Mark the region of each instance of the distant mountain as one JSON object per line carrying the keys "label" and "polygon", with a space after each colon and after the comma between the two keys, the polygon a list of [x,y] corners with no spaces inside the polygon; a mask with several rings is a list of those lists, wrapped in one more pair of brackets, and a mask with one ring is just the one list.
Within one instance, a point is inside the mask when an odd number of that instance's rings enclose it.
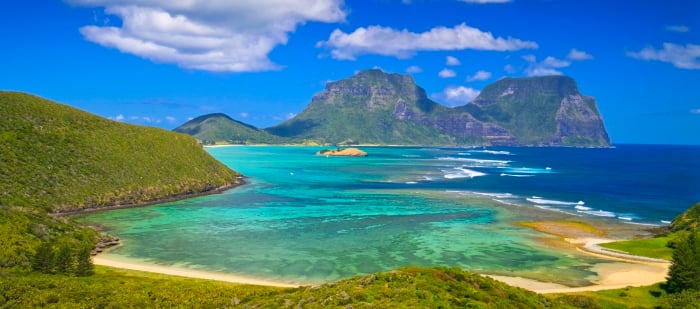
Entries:
{"label": "distant mountain", "polygon": [[298,139],[314,140],[324,143],[358,142],[363,144],[448,145],[479,142],[479,140],[464,140],[430,124],[432,115],[448,113],[448,109],[428,99],[424,90],[416,85],[410,76],[384,73],[380,70],[367,70],[347,79],[328,83],[325,90],[315,95],[307,108],[293,118],[277,126],[267,129],[271,134]]}
{"label": "distant mountain", "polygon": [[238,174],[209,155],[193,137],[160,129],[119,123],[67,106],[24,93],[0,91],[0,182],[0,207],[29,207],[55,212],[157,201],[165,198],[182,197],[238,183]]}
{"label": "distant mountain", "polygon": [[[266,129],[271,135],[283,138],[284,142],[312,141],[329,144],[343,143],[417,145],[490,145],[513,146],[564,146],[605,147],[611,144],[594,99],[579,93],[575,80],[564,76],[555,76],[502,79],[486,87],[474,101],[464,106],[453,108],[448,108],[429,99],[424,89],[416,85],[411,76],[386,73],[377,69],[362,71],[352,77],[327,84],[325,90],[315,95],[307,108],[293,118],[279,125]],[[202,128],[198,134],[210,134],[208,129]],[[262,132],[251,127],[248,132]],[[259,139],[251,135],[248,140]]]}
{"label": "distant mountain", "polygon": [[576,83],[572,78],[564,76],[545,76],[543,77],[517,78],[504,78],[486,87],[474,101],[455,110],[468,112],[480,121],[494,124],[506,130],[513,136],[515,144],[530,145],[603,146],[610,146],[610,141],[594,99],[580,93]]}
{"label": "distant mountain", "polygon": [[283,139],[277,136],[272,135],[265,131],[245,123],[233,119],[225,114],[219,113],[214,113],[195,118],[174,129],[173,131],[191,135],[206,145],[219,144],[271,144],[282,143]]}

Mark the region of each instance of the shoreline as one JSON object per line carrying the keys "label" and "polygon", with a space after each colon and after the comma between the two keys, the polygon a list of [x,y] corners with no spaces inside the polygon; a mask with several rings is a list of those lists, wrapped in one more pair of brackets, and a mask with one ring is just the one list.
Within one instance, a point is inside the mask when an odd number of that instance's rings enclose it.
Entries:
{"label": "shoreline", "polygon": [[[604,238],[565,238],[568,243],[575,245],[577,251],[607,260],[608,261],[595,264],[591,269],[598,274],[595,279],[591,279],[592,285],[576,287],[572,287],[553,282],[549,282],[516,276],[495,275],[480,273],[480,275],[505,283],[512,286],[522,288],[539,294],[566,293],[607,290],[650,285],[665,281],[671,262],[609,251],[598,247],[597,244],[616,240]],[[192,269],[184,267],[158,265],[140,261],[123,260],[106,257],[101,253],[92,257],[94,264],[103,266],[183,277],[220,281],[232,283],[288,288],[297,288],[306,285],[281,282],[259,278],[248,277],[219,272]],[[600,248],[600,251],[591,251],[587,249],[596,247]]]}
{"label": "shoreline", "polygon": [[158,204],[177,201],[197,197],[221,193],[245,184],[244,176],[240,175],[236,177],[236,182],[223,185],[209,190],[191,193],[183,193],[135,204],[112,205],[100,207],[78,209],[74,210],[50,213],[54,217],[68,216],[103,211],[150,206]]}
{"label": "shoreline", "polygon": [[499,281],[541,294],[558,293],[567,293],[616,289],[630,287],[646,286],[666,281],[666,277],[671,263],[668,261],[610,251],[598,246],[598,244],[615,241],[614,239],[602,238],[564,238],[567,242],[575,246],[576,250],[589,255],[608,260],[610,262],[597,263],[592,268],[598,275],[596,279],[591,280],[594,284],[588,286],[572,287],[551,282],[547,282],[515,276],[485,275]]}
{"label": "shoreline", "polygon": [[156,265],[138,261],[125,261],[106,257],[99,255],[92,256],[93,264],[98,265],[112,267],[122,269],[126,269],[181,277],[220,281],[233,283],[275,287],[288,288],[295,288],[303,285],[272,281],[268,280],[241,276],[226,273],[198,270],[173,266]]}

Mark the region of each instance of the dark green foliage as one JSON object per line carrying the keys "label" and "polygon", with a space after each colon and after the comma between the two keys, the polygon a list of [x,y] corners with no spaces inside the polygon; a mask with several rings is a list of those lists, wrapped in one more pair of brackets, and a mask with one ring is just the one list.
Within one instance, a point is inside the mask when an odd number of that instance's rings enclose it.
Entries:
{"label": "dark green foliage", "polygon": [[63,105],[22,93],[0,92],[0,114],[3,118],[0,124],[0,207],[19,206],[38,207],[51,211],[64,211],[113,205],[136,204],[178,195],[183,195],[206,191],[236,182],[237,174],[206,153],[195,139],[185,135],[154,128],[135,126],[112,121]]}
{"label": "dark green foliage", "polygon": [[48,274],[53,272],[54,262],[54,255],[52,245],[48,242],[42,242],[40,246],[37,249],[36,253],[32,262],[32,268],[33,270]]}
{"label": "dark green foliage", "polygon": [[603,308],[597,302],[594,298],[582,295],[566,295],[557,298],[557,300],[572,306],[576,308],[596,309]]}
{"label": "dark green foliage", "polygon": [[676,293],[686,290],[700,290],[700,237],[697,232],[691,232],[689,236],[681,238],[677,243],[673,253],[672,265],[669,270],[667,285],[667,290],[672,293]]}
{"label": "dark green foliage", "polygon": [[91,247],[83,246],[79,251],[77,255],[76,271],[75,274],[82,277],[92,275],[94,272],[94,267],[91,260]]}
{"label": "dark green foliage", "polygon": [[205,145],[220,144],[277,144],[284,143],[283,138],[272,135],[265,131],[256,128],[252,126],[235,120],[224,114],[218,113],[199,116],[174,129],[173,131],[191,135],[197,139]]}
{"label": "dark green foliage", "polygon": [[691,207],[686,211],[677,217],[673,220],[670,226],[672,232],[693,231],[697,231],[700,223],[700,202]]}
{"label": "dark green foliage", "polygon": [[55,263],[57,273],[66,274],[72,273],[75,260],[74,261],[74,256],[72,248],[67,244],[62,244],[56,254],[56,258]]}
{"label": "dark green foliage", "polygon": [[700,309],[700,290],[685,290],[678,293],[674,293],[663,296],[660,301],[658,308],[669,309]]}

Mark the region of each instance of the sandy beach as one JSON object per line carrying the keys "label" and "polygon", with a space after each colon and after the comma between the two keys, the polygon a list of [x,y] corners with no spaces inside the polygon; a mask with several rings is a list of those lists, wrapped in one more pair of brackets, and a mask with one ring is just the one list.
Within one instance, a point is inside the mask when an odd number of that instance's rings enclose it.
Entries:
{"label": "sandy beach", "polygon": [[98,265],[148,272],[185,277],[212,280],[221,281],[244,284],[283,287],[298,287],[299,285],[284,283],[233,275],[229,274],[196,270],[178,267],[149,264],[135,261],[128,261],[113,259],[100,255],[93,256],[93,264]]}
{"label": "sandy beach", "polygon": [[525,278],[493,275],[488,276],[508,284],[530,290],[539,293],[562,293],[603,290],[624,288],[630,286],[646,286],[665,281],[670,266],[670,262],[663,260],[631,255],[603,248],[599,244],[620,240],[605,237],[606,233],[589,225],[578,222],[556,221],[545,221],[537,222],[520,223],[520,225],[529,227],[539,232],[555,236],[555,239],[542,239],[543,243],[562,248],[569,246],[582,253],[610,261],[594,265],[591,270],[599,274],[594,278],[588,278],[594,285],[579,287],[570,287],[559,284],[534,280]]}
{"label": "sandy beach", "polygon": [[564,293],[625,288],[629,286],[645,286],[665,281],[670,265],[667,261],[623,254],[606,250],[597,246],[601,243],[615,241],[611,239],[595,238],[565,239],[576,246],[578,250],[587,254],[610,260],[610,262],[596,264],[592,269],[599,276],[590,279],[593,285],[580,287],[570,287],[559,284],[534,280],[525,278],[493,275],[488,276],[499,281],[539,293]]}
{"label": "sandy beach", "polygon": [[[645,286],[664,281],[667,274],[670,263],[666,261],[633,256],[609,251],[596,245],[615,240],[602,238],[581,237],[583,238],[566,238],[565,240],[574,245],[582,252],[609,260],[609,262],[597,264],[591,269],[599,275],[595,278],[589,278],[593,285],[580,287],[572,287],[550,282],[544,282],[526,278],[495,275],[485,275],[510,285],[523,288],[538,293],[563,293],[624,288],[630,286]],[[138,261],[130,261],[111,259],[101,254],[93,258],[93,264],[119,268],[171,275],[236,283],[282,287],[298,287],[299,285],[233,275],[224,273],[211,272],[171,266],[166,266],[143,263]]]}

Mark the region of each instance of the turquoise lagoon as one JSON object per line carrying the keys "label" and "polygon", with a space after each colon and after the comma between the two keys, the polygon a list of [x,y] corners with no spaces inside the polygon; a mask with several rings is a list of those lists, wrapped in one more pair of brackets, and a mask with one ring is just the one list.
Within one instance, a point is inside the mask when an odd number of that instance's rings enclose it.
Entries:
{"label": "turquoise lagoon", "polygon": [[318,147],[266,146],[236,146],[207,149],[213,156],[245,175],[247,184],[223,193],[145,207],[91,213],[76,217],[80,222],[98,226],[121,238],[125,244],[105,254],[111,258],[228,273],[286,283],[315,284],[406,266],[453,266],[483,273],[526,277],[576,286],[588,284],[596,275],[590,268],[601,260],[576,253],[547,248],[536,240],[541,234],[510,224],[515,221],[559,218],[595,220],[604,220],[624,226],[665,224],[698,199],[698,147],[622,146],[612,149],[524,148],[444,148],[365,147],[369,157],[360,158],[315,156]]}

